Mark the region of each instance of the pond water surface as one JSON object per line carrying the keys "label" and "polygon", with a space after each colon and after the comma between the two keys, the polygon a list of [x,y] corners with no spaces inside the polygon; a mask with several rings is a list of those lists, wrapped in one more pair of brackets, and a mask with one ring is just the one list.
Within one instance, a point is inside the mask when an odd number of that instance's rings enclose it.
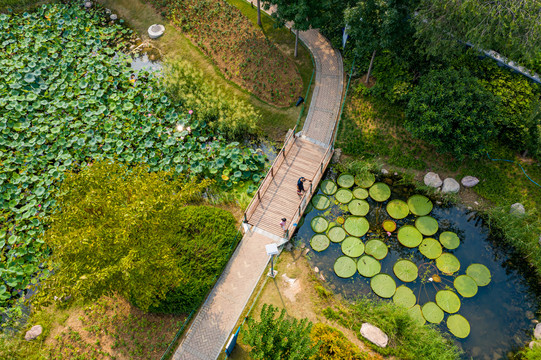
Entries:
{"label": "pond water surface", "polygon": [[[460,260],[461,268],[454,276],[464,274],[466,269],[471,263],[481,263],[488,267],[493,279],[487,286],[479,287],[478,293],[472,298],[459,297],[462,303],[458,313],[469,321],[471,329],[470,335],[464,339],[459,339],[450,334],[445,324],[448,316],[436,327],[447,334],[465,351],[464,359],[505,359],[511,351],[515,351],[529,342],[535,325],[534,316],[539,309],[540,291],[533,273],[519,256],[499,239],[491,235],[489,229],[482,219],[474,212],[458,206],[444,207],[435,204],[430,215],[439,222],[439,231],[431,237],[437,239],[442,231],[453,231],[460,237],[461,243],[456,250],[443,250],[453,254]],[[366,217],[370,224],[370,229],[366,235],[361,238],[365,244],[369,238],[383,239],[389,247],[389,253],[381,262],[382,268],[381,272],[391,275],[398,286],[405,284],[412,289],[417,297],[417,303],[421,305],[429,301],[435,301],[436,292],[447,287],[453,289],[453,276],[442,276],[442,282],[438,284],[426,281],[436,268],[430,264],[435,263],[422,255],[417,248],[412,249],[401,246],[396,237],[396,230],[389,237],[381,227],[382,220],[389,219],[384,206],[392,199],[406,200],[411,195],[416,194],[409,189],[399,186],[391,186],[392,194],[390,199],[382,203],[378,203],[369,198],[370,212]],[[356,273],[352,278],[344,279],[335,275],[333,268],[335,260],[342,255],[340,243],[331,243],[329,247],[322,252],[310,251],[309,262],[313,268],[317,266],[324,275],[328,287],[350,300],[366,295],[380,299],[370,289],[370,280]],[[296,234],[296,241],[310,248],[310,239],[315,234],[309,222],[316,216],[325,214],[328,221],[336,221],[336,216],[345,216],[349,215],[333,202],[335,198],[331,196],[333,206],[325,210],[317,210],[310,205]],[[402,258],[409,259],[429,270],[425,275],[425,281],[421,280],[423,271],[419,271],[419,278],[413,282],[403,283],[392,273],[395,261]],[[396,220],[398,227],[407,224],[413,224],[415,216],[411,214],[403,220]],[[328,172],[326,178],[336,179],[336,175]],[[393,179],[384,179],[391,184]]]}

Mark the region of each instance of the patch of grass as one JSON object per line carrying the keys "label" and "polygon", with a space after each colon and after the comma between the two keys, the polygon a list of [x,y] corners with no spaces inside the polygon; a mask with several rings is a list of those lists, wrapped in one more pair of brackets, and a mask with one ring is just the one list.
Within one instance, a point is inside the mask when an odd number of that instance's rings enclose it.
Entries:
{"label": "patch of grass", "polygon": [[326,299],[330,298],[333,294],[333,292],[327,289],[323,286],[318,284],[314,288],[318,294],[321,298]]}

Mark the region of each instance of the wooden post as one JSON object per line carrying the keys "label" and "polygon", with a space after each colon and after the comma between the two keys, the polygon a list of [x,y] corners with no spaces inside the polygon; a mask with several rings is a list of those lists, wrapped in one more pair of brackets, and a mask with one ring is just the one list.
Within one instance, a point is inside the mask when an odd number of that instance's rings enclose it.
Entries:
{"label": "wooden post", "polygon": [[247,217],[245,212],[244,214],[244,223],[248,223]]}
{"label": "wooden post", "polygon": [[259,189],[257,193],[258,197],[259,202],[261,200],[260,197],[260,193]]}

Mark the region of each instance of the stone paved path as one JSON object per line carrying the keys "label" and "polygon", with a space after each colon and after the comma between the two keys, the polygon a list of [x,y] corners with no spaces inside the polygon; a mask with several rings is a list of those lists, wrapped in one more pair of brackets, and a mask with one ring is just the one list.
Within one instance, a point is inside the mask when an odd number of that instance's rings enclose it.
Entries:
{"label": "stone paved path", "polygon": [[[269,261],[265,251],[265,245],[273,242],[279,244],[283,243],[278,224],[279,220],[269,219],[269,223],[276,222],[276,231],[260,228],[255,225],[247,225],[245,234],[223,273],[193,321],[173,357],[174,360],[213,360],[218,358],[234,328]],[[334,129],[337,121],[342,99],[344,77],[341,56],[316,29],[300,33],[300,38],[313,54],[316,66],[315,84],[311,104],[302,132],[302,138],[325,148],[332,145]],[[306,144],[299,152],[306,151],[312,153],[316,162],[325,161],[324,151],[315,151]],[[295,184],[284,184],[287,189],[268,187],[273,192],[285,191],[295,194]],[[295,171],[296,161],[285,161],[283,166],[290,166],[291,171]],[[270,208],[274,206],[266,204]]]}

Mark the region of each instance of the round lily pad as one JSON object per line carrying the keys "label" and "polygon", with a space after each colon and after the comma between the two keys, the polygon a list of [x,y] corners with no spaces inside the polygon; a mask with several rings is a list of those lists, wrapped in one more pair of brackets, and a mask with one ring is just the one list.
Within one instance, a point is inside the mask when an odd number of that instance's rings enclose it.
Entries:
{"label": "round lily pad", "polygon": [[335,226],[331,228],[330,228],[327,234],[327,235],[332,242],[337,243],[338,243],[344,240],[347,234],[343,228],[339,226]]}
{"label": "round lily pad", "polygon": [[429,322],[431,323],[438,324],[442,321],[444,317],[444,313],[442,310],[436,303],[432,302],[426,302],[422,307],[422,314],[425,319]]}
{"label": "round lily pad", "polygon": [[320,187],[323,193],[327,195],[331,195],[335,194],[338,188],[335,182],[331,180],[324,180],[323,182],[322,180]]}
{"label": "round lily pad", "polygon": [[351,213],[352,214],[358,216],[365,216],[369,211],[369,205],[367,201],[358,199],[355,199],[348,203],[348,208]]}
{"label": "round lily pad", "polygon": [[460,295],[467,298],[472,297],[477,294],[478,290],[478,286],[474,279],[467,275],[461,275],[454,279],[454,286]]}
{"label": "round lily pad", "polygon": [[455,336],[459,338],[466,338],[470,333],[470,324],[462,315],[456,314],[448,317],[447,322],[447,326],[450,332]]}
{"label": "round lily pad", "polygon": [[388,185],[384,183],[380,182],[376,183],[370,187],[369,192],[370,197],[374,200],[378,202],[383,202],[387,200],[390,196],[391,195],[391,191]]}
{"label": "round lily pad", "polygon": [[426,322],[422,314],[421,308],[419,304],[416,305],[411,308],[407,310],[411,318],[420,325],[424,325]]}
{"label": "round lily pad", "polygon": [[412,195],[407,201],[410,211],[415,215],[419,216],[423,216],[428,215],[431,211],[433,207],[432,203],[426,196],[420,195]]}
{"label": "round lily pad", "polygon": [[388,248],[386,244],[382,241],[380,240],[375,239],[368,241],[365,245],[365,253],[372,256],[377,259],[381,260],[386,257],[386,256],[388,252]]}
{"label": "round lily pad", "polygon": [[440,242],[439,243],[436,239],[430,238],[425,238],[419,246],[419,249],[421,253],[429,259],[435,259],[439,257],[442,253],[442,248]]}
{"label": "round lily pad", "polygon": [[430,216],[423,216],[418,218],[417,218],[415,222],[415,226],[423,235],[428,236],[434,235],[438,230],[439,226],[437,220]]}
{"label": "round lily pad", "polygon": [[335,194],[335,199],[341,203],[347,204],[348,203],[352,200],[353,196],[352,192],[350,190],[341,188]]}
{"label": "round lily pad", "polygon": [[457,249],[460,244],[460,240],[457,234],[453,232],[447,231],[440,233],[439,240],[444,247],[450,250]]}
{"label": "round lily pad", "polygon": [[416,302],[416,297],[412,290],[408,287],[404,285],[402,285],[397,288],[395,293],[393,297],[393,302],[397,305],[402,306],[409,309],[410,308],[414,306]]}
{"label": "round lily pad", "polygon": [[318,251],[319,252],[324,250],[327,249],[330,243],[329,239],[326,235],[322,234],[316,234],[311,238],[310,243],[311,247],[314,251]]}
{"label": "round lily pad", "polygon": [[355,258],[361,256],[364,252],[364,245],[362,241],[358,238],[354,237],[348,237],[342,242],[341,246],[342,252],[346,255],[350,257]]}
{"label": "round lily pad", "polygon": [[365,172],[363,173],[357,174],[355,177],[355,184],[363,188],[368,188],[370,187],[374,184],[375,180],[375,175],[369,172]]}
{"label": "round lily pad", "polygon": [[340,187],[346,188],[350,188],[354,183],[354,178],[352,175],[348,174],[342,174],[338,177],[337,182]]}
{"label": "round lily pad", "polygon": [[323,210],[327,209],[330,205],[331,204],[330,200],[327,196],[318,194],[313,197],[311,201],[312,201],[313,206],[318,210]]}
{"label": "round lily pad", "polygon": [[361,217],[353,216],[349,216],[344,223],[344,228],[349,235],[357,237],[361,237],[366,234],[369,228],[369,224],[365,217]]}
{"label": "round lily pad", "polygon": [[459,298],[453,291],[447,290],[441,290],[436,293],[436,302],[439,307],[444,311],[451,314],[456,312],[460,309],[461,303]]}
{"label": "round lily pad", "polygon": [[417,247],[422,241],[423,237],[421,233],[415,227],[410,225],[402,226],[398,231],[397,236],[400,243],[405,246],[411,248]]}
{"label": "round lily pad", "polygon": [[360,275],[367,277],[371,277],[377,274],[381,271],[381,266],[380,262],[371,256],[367,255],[362,255],[359,259],[357,263],[357,269]]}
{"label": "round lily pad", "polygon": [[334,270],[337,276],[338,276],[342,278],[349,278],[354,275],[357,270],[357,266],[354,260],[351,258],[347,256],[340,256],[336,261],[334,265]]}
{"label": "round lily pad", "polygon": [[402,219],[406,217],[409,213],[409,208],[406,202],[403,201],[398,199],[394,199],[396,200],[391,200],[387,205],[386,209],[388,213],[392,218],[397,219]]}
{"label": "round lily pad", "polygon": [[393,296],[396,290],[396,284],[393,278],[387,274],[384,273],[380,273],[371,278],[370,285],[373,291],[379,296],[383,298],[389,298]]}
{"label": "round lily pad", "polygon": [[411,282],[415,280],[418,276],[418,268],[416,264],[409,260],[402,259],[396,262],[393,267],[393,271],[397,278],[405,282]]}
{"label": "round lily pad", "polygon": [[382,224],[382,226],[385,231],[392,232],[396,230],[396,224],[394,221],[390,220],[384,220]]}
{"label": "round lily pad", "polygon": [[443,253],[443,254],[439,256],[436,260],[436,265],[440,271],[441,271],[446,274],[452,274],[460,269],[460,263],[458,259],[452,254],[448,253]]}
{"label": "round lily pad", "polygon": [[369,195],[367,190],[363,188],[359,187],[356,187],[352,192],[354,197],[358,199],[366,199],[368,196]]}
{"label": "round lily pad", "polygon": [[328,221],[324,218],[320,216],[316,216],[318,217],[313,218],[311,222],[311,227],[313,231],[317,233],[321,233],[328,229]]}
{"label": "round lily pad", "polygon": [[466,274],[475,280],[478,286],[485,286],[489,284],[491,280],[491,274],[489,270],[485,265],[476,263],[470,265],[466,270]]}

